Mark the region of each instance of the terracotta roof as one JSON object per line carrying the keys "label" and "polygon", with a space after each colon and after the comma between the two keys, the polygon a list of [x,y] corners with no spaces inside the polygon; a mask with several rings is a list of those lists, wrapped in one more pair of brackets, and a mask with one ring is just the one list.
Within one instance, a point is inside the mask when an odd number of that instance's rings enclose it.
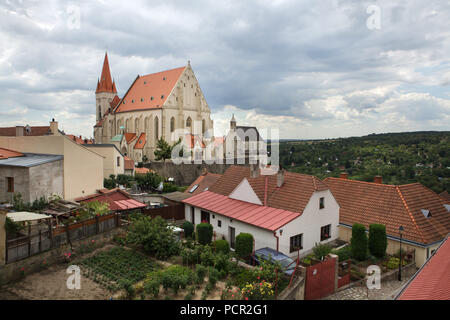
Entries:
{"label": "terracotta roof", "polygon": [[436,251],[415,275],[405,287],[397,298],[399,300],[450,300],[450,242],[447,237]]}
{"label": "terracotta roof", "polygon": [[[425,244],[429,244],[442,240],[450,230],[450,215],[444,205],[444,200],[431,190],[418,183],[396,186],[337,178],[328,178],[323,181],[329,185],[332,192],[340,206],[340,223],[350,226],[356,223],[364,224],[368,229],[369,224],[377,223],[385,225],[387,234],[393,237],[398,237],[398,229],[400,225],[404,227],[403,239]],[[427,210],[431,211],[431,217],[427,218],[421,210]]]}
{"label": "terracotta roof", "polygon": [[95,194],[75,199],[75,201],[80,202],[90,202],[95,201],[104,202],[108,203],[109,209],[116,211],[135,209],[147,207],[145,204],[135,200],[126,192],[117,188],[110,190],[104,189]]}
{"label": "terracotta roof", "polygon": [[112,108],[115,108],[120,101],[121,100],[116,94],[110,103],[110,107]]}
{"label": "terracotta roof", "polygon": [[[41,136],[50,134],[50,126],[32,126],[30,127],[30,131],[28,132],[25,130],[26,126],[22,126],[23,131],[23,135],[26,136]],[[0,136],[16,136],[16,127],[2,127],[4,128],[0,128]]]}
{"label": "terracotta roof", "polygon": [[67,137],[78,144],[92,144],[95,142],[91,139],[87,139],[80,137],[82,136],[77,136],[69,134],[66,134]]}
{"label": "terracotta roof", "polygon": [[[202,192],[207,188],[209,189],[212,185],[214,185],[221,176],[220,174],[216,174],[207,172],[205,172],[196,179],[185,191],[185,193],[188,193],[194,195],[198,194]],[[192,192],[189,192],[196,186],[197,184],[197,188]]]}
{"label": "terracotta roof", "polygon": [[185,137],[185,144],[190,147],[188,148],[194,149],[195,145],[198,143],[199,143],[201,148],[205,148],[206,147],[204,141],[203,143],[202,137],[198,134],[186,134]]}
{"label": "terracotta roof", "polygon": [[24,154],[19,152],[3,148],[0,148],[0,159],[5,159],[17,157],[21,157],[25,155]]}
{"label": "terracotta roof", "polygon": [[439,195],[447,201],[450,202],[450,194],[446,191],[443,192],[439,194]]}
{"label": "terracotta roof", "polygon": [[127,144],[129,144],[137,138],[136,134],[134,133],[124,133],[124,136],[126,140]]}
{"label": "terracotta roof", "polygon": [[144,167],[142,168],[136,167],[135,170],[135,174],[145,174],[150,172],[150,170],[149,169]]}
{"label": "terracotta roof", "polygon": [[143,149],[146,143],[146,135],[145,133],[141,133],[141,134],[138,139],[134,146],[134,149]]}
{"label": "terracotta roof", "polygon": [[239,184],[245,177],[262,203],[272,207],[295,212],[302,212],[314,191],[321,191],[329,189],[328,186],[319,179],[313,176],[285,171],[284,176],[284,182],[281,187],[277,188],[277,175],[260,175],[256,178],[250,178],[250,167],[246,166],[230,166],[227,170],[209,190],[209,191],[228,196]]}
{"label": "terracotta roof", "polygon": [[126,156],[124,156],[124,169],[127,170],[134,170],[135,168],[134,161],[128,157]]}
{"label": "terracotta roof", "polygon": [[107,53],[105,53],[105,56],[102,70],[101,77],[97,84],[97,86],[96,93],[103,92],[107,92],[116,93],[117,91],[115,86],[115,82],[113,82],[111,77],[108,58]]}
{"label": "terracotta roof", "polygon": [[182,201],[184,203],[223,215],[233,219],[241,221],[267,230],[274,231],[285,225],[302,214],[298,212],[293,212],[246,202],[230,198],[224,195],[217,194],[209,191],[205,191]]}
{"label": "terracotta roof", "polygon": [[186,67],[182,67],[174,69],[137,77],[123,98],[119,106],[115,110],[116,113],[138,110],[142,110],[159,108],[163,105]]}

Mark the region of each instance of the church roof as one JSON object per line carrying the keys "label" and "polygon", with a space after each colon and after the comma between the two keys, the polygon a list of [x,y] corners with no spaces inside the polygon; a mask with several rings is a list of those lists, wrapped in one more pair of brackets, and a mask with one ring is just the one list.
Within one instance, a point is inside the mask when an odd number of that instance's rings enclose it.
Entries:
{"label": "church roof", "polygon": [[96,93],[105,92],[117,93],[115,83],[112,79],[110,72],[109,64],[108,59],[107,53],[105,53],[105,56],[102,70],[101,77],[98,82],[97,85]]}
{"label": "church roof", "polygon": [[159,108],[165,103],[167,98],[172,91],[182,73],[186,67],[182,67],[173,69],[137,77],[115,110],[116,113]]}

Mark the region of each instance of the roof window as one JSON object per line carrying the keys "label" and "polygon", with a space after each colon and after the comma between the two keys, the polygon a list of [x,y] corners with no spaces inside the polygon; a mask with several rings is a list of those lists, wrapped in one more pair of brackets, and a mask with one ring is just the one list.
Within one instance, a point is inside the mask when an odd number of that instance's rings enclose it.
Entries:
{"label": "roof window", "polygon": [[141,98],[141,102],[145,101],[144,100],[144,98]]}
{"label": "roof window", "polygon": [[163,77],[163,80],[166,80],[166,77]]}
{"label": "roof window", "polygon": [[189,193],[193,193],[198,187],[200,185],[197,184],[193,186],[189,191]]}
{"label": "roof window", "polygon": [[134,99],[132,99],[132,103],[134,103]]}
{"label": "roof window", "polygon": [[450,212],[450,204],[444,204],[444,207],[448,210],[446,211]]}
{"label": "roof window", "polygon": [[421,210],[422,214],[427,218],[433,217],[432,216],[430,210],[422,209]]}
{"label": "roof window", "polygon": [[164,95],[161,95],[161,99],[164,99]]}

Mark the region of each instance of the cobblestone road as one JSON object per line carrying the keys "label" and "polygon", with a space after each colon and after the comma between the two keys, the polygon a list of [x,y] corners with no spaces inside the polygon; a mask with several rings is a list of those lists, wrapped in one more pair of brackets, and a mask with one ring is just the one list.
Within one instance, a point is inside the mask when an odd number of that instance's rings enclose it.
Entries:
{"label": "cobblestone road", "polygon": [[381,284],[381,289],[376,289],[368,290],[366,286],[357,286],[345,289],[327,297],[322,300],[389,300],[393,299],[402,286],[410,279],[408,278],[401,281],[395,280],[383,282]]}

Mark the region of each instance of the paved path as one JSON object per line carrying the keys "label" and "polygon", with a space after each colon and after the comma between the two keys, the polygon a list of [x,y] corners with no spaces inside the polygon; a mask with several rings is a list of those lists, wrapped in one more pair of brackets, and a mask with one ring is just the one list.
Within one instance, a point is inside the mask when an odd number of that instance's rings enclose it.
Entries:
{"label": "paved path", "polygon": [[409,278],[401,280],[401,282],[397,280],[386,281],[381,283],[381,289],[376,289],[368,290],[366,286],[357,286],[345,289],[327,297],[322,300],[392,300],[401,288],[409,279]]}

